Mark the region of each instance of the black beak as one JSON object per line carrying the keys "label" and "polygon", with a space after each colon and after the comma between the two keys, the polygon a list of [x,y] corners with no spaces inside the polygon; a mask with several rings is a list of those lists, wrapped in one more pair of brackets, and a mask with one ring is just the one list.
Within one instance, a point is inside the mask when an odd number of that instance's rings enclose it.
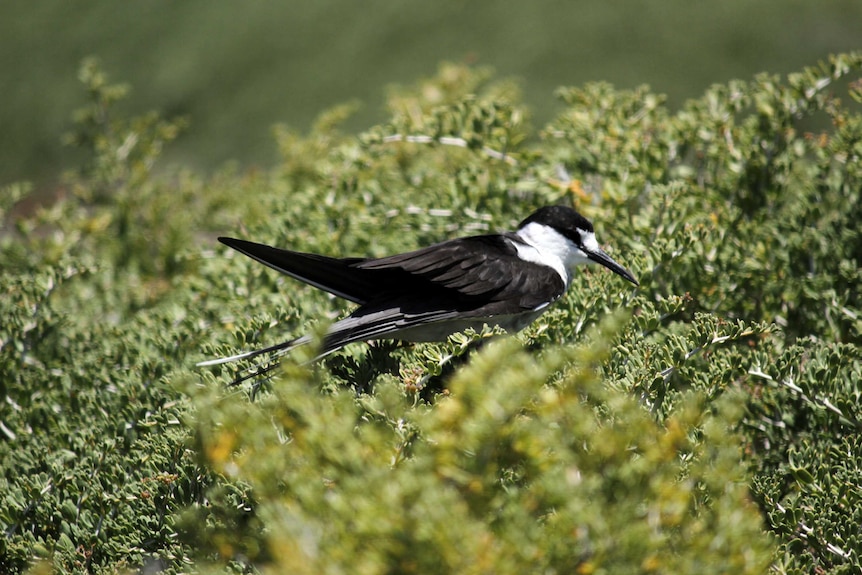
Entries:
{"label": "black beak", "polygon": [[599,248],[595,251],[588,251],[584,250],[591,261],[598,263],[624,278],[637,286],[639,283],[632,274],[628,270],[612,259],[609,255]]}

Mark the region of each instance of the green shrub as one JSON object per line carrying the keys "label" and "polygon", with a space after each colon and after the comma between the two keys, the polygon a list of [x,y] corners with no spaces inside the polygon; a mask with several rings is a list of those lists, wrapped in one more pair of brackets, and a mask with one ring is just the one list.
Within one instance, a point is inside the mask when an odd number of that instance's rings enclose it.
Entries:
{"label": "green shrub", "polygon": [[757,511],[748,501],[737,441],[727,430],[727,421],[738,417],[739,401],[713,402],[714,416],[704,411],[703,396],[695,395],[660,426],[631,397],[603,388],[590,366],[605,359],[612,334],[597,334],[590,345],[533,357],[512,340],[493,342],[450,380],[448,395],[431,406],[421,403],[393,377],[379,383],[372,396],[341,389],[323,397],[313,391],[324,383],[317,376],[293,365],[272,386],[272,392],[251,406],[207,389],[199,423],[199,448],[224,475],[249,482],[259,502],[256,511],[267,525],[269,558],[279,571],[304,573],[547,572],[761,572],[769,558]]}
{"label": "green shrub", "polygon": [[[603,84],[559,90],[564,109],[552,123],[535,132],[512,84],[483,71],[443,65],[439,76],[390,93],[390,121],[356,137],[338,131],[349,106],[322,116],[308,135],[275,129],[282,161],[270,170],[197,176],[184,171],[152,170],[154,159],[181,126],[152,115],[130,121],[115,117],[112,104],[121,94],[88,62],[81,73],[92,99],[71,139],[91,154],[62,199],[0,235],[0,437],[0,570],[16,574],[36,565],[62,572],[120,572],[131,569],[322,572],[724,572],[851,573],[859,570],[861,332],[860,214],[862,114],[835,94],[846,91],[858,101],[861,55],[851,53],[784,79],[766,76],[713,88],[675,113],[646,87],[622,92]],[[314,366],[301,365],[311,351],[299,350],[272,381],[225,389],[237,367],[193,368],[196,361],[322,329],[347,306],[216,245],[215,235],[234,235],[319,253],[380,256],[460,235],[510,228],[537,206],[558,201],[575,206],[595,223],[600,241],[642,281],[636,290],[600,268],[578,273],[568,295],[517,337],[486,342],[494,332],[459,334],[440,345],[355,344]],[[0,195],[4,211],[29,190],[17,184]]]}

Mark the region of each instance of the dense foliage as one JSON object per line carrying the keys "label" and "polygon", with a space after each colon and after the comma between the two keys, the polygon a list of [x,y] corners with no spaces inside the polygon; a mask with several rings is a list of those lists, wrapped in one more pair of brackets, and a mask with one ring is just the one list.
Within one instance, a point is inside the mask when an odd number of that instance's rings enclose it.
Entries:
{"label": "dense foliage", "polygon": [[[182,127],[156,116],[115,118],[113,104],[123,95],[89,62],[81,70],[92,104],[78,114],[73,141],[91,154],[56,203],[14,223],[0,238],[0,462],[0,570],[17,574],[30,566],[63,572],[120,572],[130,569],[320,573],[488,572],[671,573],[852,573],[862,568],[862,444],[862,351],[860,192],[862,188],[862,114],[838,95],[862,101],[862,55],[851,53],[783,79],[767,75],[715,87],[674,114],[647,88],[623,92],[602,84],[559,90],[566,111],[536,132],[514,86],[483,71],[443,65],[437,77],[390,94],[389,121],[357,137],[338,132],[349,107],[328,112],[307,135],[276,129],[281,161],[273,170],[238,174],[229,169],[206,178],[184,171],[152,173],[159,151]],[[460,334],[439,345],[357,344],[308,366],[309,349],[288,357],[276,379],[226,389],[236,367],[194,368],[194,362],[322,328],[348,306],[217,246],[214,235],[229,234],[312,252],[380,256],[460,235],[510,228],[538,205],[571,204],[595,222],[599,240],[642,281],[636,289],[601,268],[579,272],[568,295],[520,335],[491,339],[492,332]],[[17,184],[0,195],[4,212],[29,190]]]}

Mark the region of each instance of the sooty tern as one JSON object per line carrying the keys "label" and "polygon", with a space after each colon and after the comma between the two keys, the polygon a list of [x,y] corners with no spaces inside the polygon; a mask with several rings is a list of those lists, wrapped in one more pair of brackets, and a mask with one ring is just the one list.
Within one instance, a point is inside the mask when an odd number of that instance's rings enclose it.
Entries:
{"label": "sooty tern", "polygon": [[[600,248],[591,223],[573,209],[561,206],[548,206],[539,209],[522,222],[516,231],[454,239],[414,251],[381,258],[336,258],[287,250],[238,239],[219,237],[220,242],[282,273],[360,305],[350,315],[331,325],[322,342],[321,356],[357,341],[391,339],[417,342],[445,340],[449,335],[470,328],[480,330],[487,324],[515,332],[527,326],[563,295],[571,283],[574,268],[580,264],[599,263],[637,286],[635,277]],[[261,349],[203,362],[199,366],[214,365],[276,352],[280,355],[312,340],[308,335]],[[269,365],[233,382],[237,383],[270,370],[275,366]]]}

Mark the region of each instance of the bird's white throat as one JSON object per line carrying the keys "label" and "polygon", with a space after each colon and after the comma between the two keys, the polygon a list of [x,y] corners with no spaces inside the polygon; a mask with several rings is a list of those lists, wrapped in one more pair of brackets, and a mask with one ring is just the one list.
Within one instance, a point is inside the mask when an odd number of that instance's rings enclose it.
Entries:
{"label": "bird's white throat", "polygon": [[[527,245],[515,243],[518,255],[521,259],[550,267],[556,270],[568,288],[572,280],[572,272],[574,267],[590,262],[586,252],[552,227],[536,222],[532,222],[515,232]],[[599,246],[594,233],[584,230],[579,230],[584,248],[591,251],[599,250]]]}

